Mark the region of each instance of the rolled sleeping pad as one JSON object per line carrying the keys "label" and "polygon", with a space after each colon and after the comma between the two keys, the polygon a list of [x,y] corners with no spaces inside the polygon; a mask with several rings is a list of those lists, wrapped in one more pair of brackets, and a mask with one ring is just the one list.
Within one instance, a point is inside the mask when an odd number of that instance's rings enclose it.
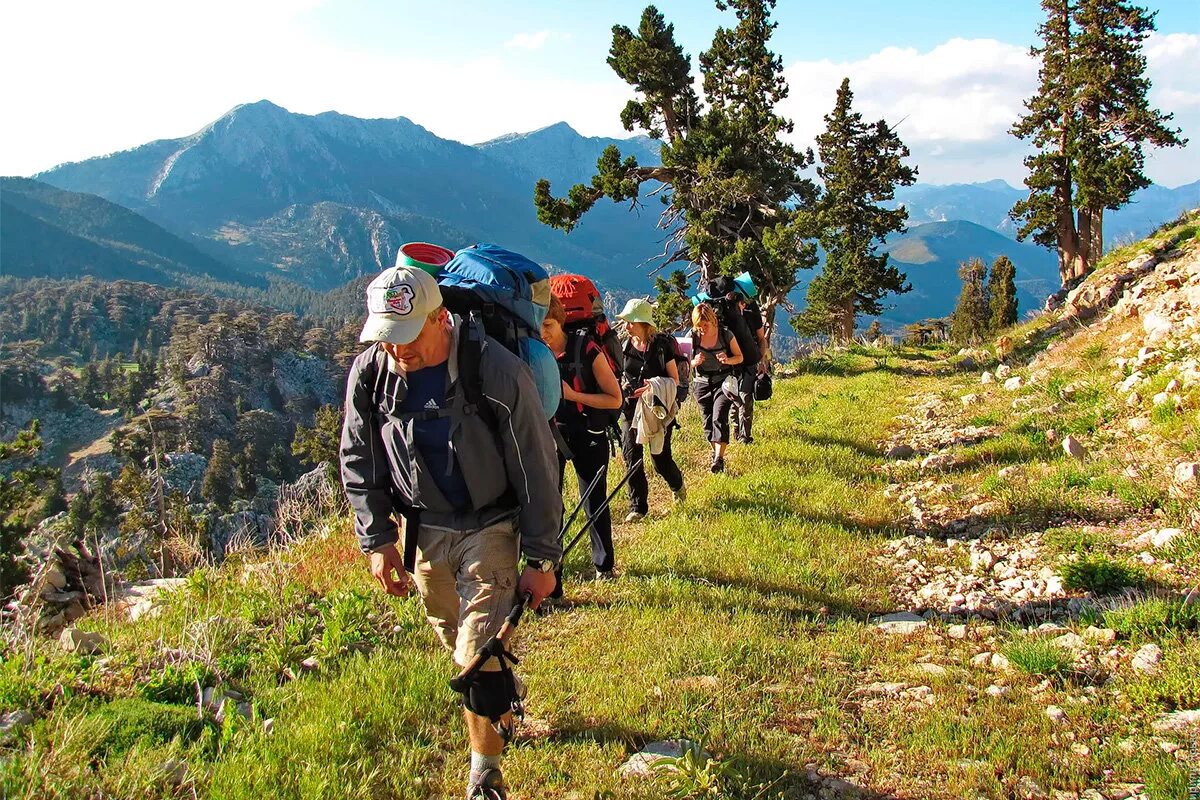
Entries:
{"label": "rolled sleeping pad", "polygon": [[436,278],[442,267],[449,263],[454,253],[446,248],[433,244],[422,242],[413,242],[402,245],[398,253],[396,266],[409,266],[424,270]]}
{"label": "rolled sleeping pad", "polygon": [[552,418],[558,410],[562,397],[562,381],[557,359],[547,345],[539,339],[528,336],[520,338],[521,358],[530,367],[546,419]]}
{"label": "rolled sleeping pad", "polygon": [[741,293],[748,299],[752,299],[757,296],[758,290],[748,272],[744,272],[733,278],[733,282]]}

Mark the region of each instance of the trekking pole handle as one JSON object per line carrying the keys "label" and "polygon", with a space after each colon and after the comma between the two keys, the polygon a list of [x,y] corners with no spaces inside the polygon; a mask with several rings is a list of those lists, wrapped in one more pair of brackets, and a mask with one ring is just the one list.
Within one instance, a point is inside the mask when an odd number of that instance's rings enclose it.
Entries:
{"label": "trekking pole handle", "polygon": [[518,625],[525,610],[533,600],[531,592],[524,592],[507,616],[503,625],[496,635],[483,644],[476,652],[469,663],[450,681],[451,689],[463,694],[468,687],[470,679],[479,671],[488,659],[504,651],[507,640]]}

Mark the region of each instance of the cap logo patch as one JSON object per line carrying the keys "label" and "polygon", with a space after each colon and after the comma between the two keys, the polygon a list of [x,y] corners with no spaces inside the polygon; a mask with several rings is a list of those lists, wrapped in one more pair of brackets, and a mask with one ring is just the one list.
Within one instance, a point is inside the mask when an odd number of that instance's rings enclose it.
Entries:
{"label": "cap logo patch", "polygon": [[408,284],[403,283],[387,289],[385,293],[385,303],[389,311],[401,315],[408,315],[413,309],[413,301],[415,294],[413,288]]}

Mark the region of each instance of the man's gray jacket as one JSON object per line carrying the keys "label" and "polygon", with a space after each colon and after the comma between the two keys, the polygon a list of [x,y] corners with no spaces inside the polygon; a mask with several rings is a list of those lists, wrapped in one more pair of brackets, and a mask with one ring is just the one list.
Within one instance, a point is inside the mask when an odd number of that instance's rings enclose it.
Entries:
{"label": "man's gray jacket", "polygon": [[558,462],[552,433],[544,416],[535,383],[526,363],[493,339],[484,341],[479,372],[483,394],[500,429],[493,431],[484,416],[467,412],[464,394],[457,382],[457,343],[452,343],[449,368],[452,391],[450,448],[464,476],[474,511],[463,514],[450,507],[413,444],[412,419],[398,416],[396,409],[405,396],[407,384],[404,374],[377,344],[357,356],[348,377],[340,455],[342,481],[355,516],[355,532],[365,552],[399,540],[395,516],[401,508],[419,509],[422,523],[465,530],[479,528],[503,518],[517,515],[522,551],[527,558],[561,560],[562,551],[559,533],[563,506],[558,488]]}

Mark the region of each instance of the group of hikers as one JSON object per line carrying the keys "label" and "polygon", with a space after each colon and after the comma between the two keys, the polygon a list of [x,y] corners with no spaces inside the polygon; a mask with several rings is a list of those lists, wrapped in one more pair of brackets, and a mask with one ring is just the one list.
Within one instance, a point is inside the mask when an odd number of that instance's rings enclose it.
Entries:
{"label": "group of hikers", "polygon": [[[401,248],[395,267],[383,271],[366,289],[367,316],[359,341],[368,346],[350,366],[340,451],[341,474],[360,546],[369,557],[371,574],[390,595],[407,596],[411,575],[432,626],[462,672],[451,684],[462,696],[471,755],[467,800],[498,800],[507,796],[499,764],[525,694],[506,644],[524,609],[561,595],[564,553],[587,531],[597,580],[612,579],[616,565],[609,504],[622,485],[627,485],[630,525],[650,512],[645,450],[678,504],[686,500],[685,479],[671,451],[679,406],[691,395],[699,406],[714,473],[723,471],[732,426],[737,441],[752,443],[753,402],[770,395],[769,353],[750,277],[714,279],[693,300],[691,336],[681,339],[656,327],[653,304],[631,299],[616,316],[623,324],[623,336],[608,322],[596,285],[582,275],[550,275],[529,259],[494,245],[479,245],[456,252],[417,242]],[[568,516],[562,494],[568,461],[577,475],[580,500]],[[609,493],[606,475],[618,440],[626,470],[621,483]],[[566,530],[583,509],[585,526],[569,545]]]}

